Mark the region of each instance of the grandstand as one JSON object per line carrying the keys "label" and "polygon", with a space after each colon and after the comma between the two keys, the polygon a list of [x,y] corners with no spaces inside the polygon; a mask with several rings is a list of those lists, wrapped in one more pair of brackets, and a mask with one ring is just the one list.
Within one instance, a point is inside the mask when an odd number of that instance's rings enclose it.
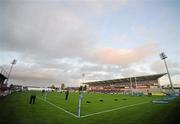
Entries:
{"label": "grandstand", "polygon": [[4,68],[0,66],[0,96],[5,96],[9,93],[7,92],[6,92],[8,88],[7,85],[8,84],[4,82],[6,81],[8,77],[8,73],[4,70]]}
{"label": "grandstand", "polygon": [[143,76],[131,77],[118,79],[108,80],[100,81],[88,82],[84,83],[84,84],[88,85],[87,91],[91,92],[108,93],[121,93],[125,94],[132,93],[137,93],[137,92],[146,94],[150,93],[154,94],[158,94],[161,93],[161,89],[159,85],[159,78],[165,75],[167,73],[164,73],[162,74],[147,75]]}
{"label": "grandstand", "polygon": [[5,90],[7,86],[7,84],[3,83],[7,80],[8,74],[4,69],[4,68],[0,66],[0,92],[3,90]]}

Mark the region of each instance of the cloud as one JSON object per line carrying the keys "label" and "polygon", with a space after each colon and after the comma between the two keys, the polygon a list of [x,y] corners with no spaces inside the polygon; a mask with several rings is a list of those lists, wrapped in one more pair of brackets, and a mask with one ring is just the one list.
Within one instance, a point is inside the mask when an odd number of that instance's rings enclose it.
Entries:
{"label": "cloud", "polygon": [[[19,64],[15,65],[11,74],[10,81],[11,82],[19,84],[20,83],[23,85],[47,86],[48,86],[52,84],[57,85],[59,85],[63,82],[68,86],[79,86],[82,81],[82,73],[86,73],[85,74],[86,81],[99,80],[104,80],[111,79],[116,77],[120,77],[120,75],[122,71],[122,67],[115,65],[109,65],[93,63],[87,62],[82,60],[66,59],[60,59],[62,60],[57,60],[55,66],[53,63],[45,62],[39,62],[39,63],[28,66],[26,65],[29,63]],[[8,71],[9,67],[5,65],[2,66],[6,68]],[[81,64],[78,62],[81,61]]]}
{"label": "cloud", "polygon": [[136,35],[140,35],[138,36],[143,37],[147,39],[148,40],[155,38],[157,31],[157,29],[150,27],[149,27],[142,25],[137,25],[133,27],[132,26],[132,30]]}
{"label": "cloud", "polygon": [[96,15],[104,15],[105,13],[107,14],[109,12],[118,10],[118,9],[123,7],[127,5],[129,1],[130,0],[115,0],[111,1],[107,0],[89,0],[91,1],[85,0],[81,0],[77,2],[77,0],[69,0],[71,1],[66,1],[67,4],[68,2],[68,6],[71,6],[76,12],[77,10],[80,11],[82,14],[83,12],[90,13]]}
{"label": "cloud", "polygon": [[42,4],[37,2],[31,3],[20,3],[22,2],[13,3],[5,3],[0,6],[4,6],[0,10],[0,24],[2,25],[0,29],[0,36],[1,44],[0,49],[7,51],[14,51],[22,53],[26,56],[37,58],[40,56],[46,58],[50,58],[50,57],[54,58],[73,57],[86,57],[87,54],[95,44],[96,39],[91,30],[84,22],[82,18],[74,13],[74,12],[65,8],[61,6],[55,6],[55,4],[51,4],[47,6],[46,3]]}
{"label": "cloud", "polygon": [[[6,2],[1,5],[2,7],[0,13],[0,22],[2,26],[0,29],[1,34],[0,36],[0,40],[2,44],[0,47],[1,50],[8,51],[12,51],[19,52],[23,58],[35,58],[36,62],[41,61],[47,61],[55,59],[72,58],[77,58],[84,59],[90,61],[97,61],[104,64],[110,64],[127,65],[134,62],[143,60],[145,58],[153,54],[157,47],[155,44],[146,44],[140,47],[133,49],[124,49],[104,48],[100,47],[97,40],[96,35],[92,32],[90,27],[86,24],[82,18],[71,10],[67,9],[67,6],[63,7],[62,5],[51,3],[32,2],[28,3],[24,2]],[[126,35],[121,38],[127,40]],[[107,1],[102,3],[103,5],[108,3]],[[98,1],[94,1],[95,3]],[[111,3],[114,4],[114,2]]]}
{"label": "cloud", "polygon": [[148,44],[143,45],[134,49],[121,49],[109,48],[105,48],[99,49],[99,51],[97,53],[97,58],[100,62],[108,64],[126,65],[127,65],[140,61],[141,61],[150,56],[156,53],[158,49],[158,46],[156,44],[152,43],[148,43]]}
{"label": "cloud", "polygon": [[[137,62],[141,62],[145,59],[152,56],[157,53],[158,45],[151,42],[150,43],[138,44],[136,48],[131,48],[127,49],[123,48],[114,48],[110,46],[105,48],[101,43],[105,42],[97,39],[105,39],[98,36],[97,31],[93,31],[90,24],[95,22],[89,23],[93,18],[99,19],[97,16],[107,15],[115,11],[128,4],[128,0],[118,0],[112,1],[106,0],[78,1],[74,0],[68,1],[48,0],[34,0],[30,1],[18,0],[7,0],[5,1],[0,1],[0,55],[4,54],[2,59],[3,63],[9,63],[6,61],[11,61],[12,57],[17,57],[18,61],[16,65],[14,66],[11,77],[10,82],[24,85],[47,86],[54,84],[59,87],[62,82],[70,86],[78,86],[82,80],[82,73],[86,73],[86,80],[102,80],[125,77],[134,74],[134,75],[139,74],[142,72],[131,67],[132,64],[136,64]],[[112,46],[120,42],[125,43],[129,42],[127,35],[120,34],[120,36],[114,36],[111,40]],[[149,33],[149,29],[144,27],[134,29],[138,35],[145,35]],[[9,69],[6,64],[6,69]],[[177,69],[176,73],[178,73]]]}
{"label": "cloud", "polygon": [[[169,71],[171,75],[171,76],[175,76],[179,74],[180,74],[180,69],[179,71],[180,63],[169,60],[167,60],[167,63]],[[150,69],[151,67],[151,70],[157,73],[166,73],[166,69],[163,61],[156,61],[152,63]]]}
{"label": "cloud", "polygon": [[112,37],[111,42],[118,43],[125,43],[129,42],[129,39],[127,35],[124,34],[120,36],[119,35],[115,36]]}
{"label": "cloud", "polygon": [[179,55],[180,55],[180,50],[177,50],[175,53]]}
{"label": "cloud", "polygon": [[66,83],[66,85],[71,86],[69,85],[77,86],[80,84],[81,80],[81,74],[80,73],[76,73],[74,72],[75,68],[70,68],[67,69],[63,68],[48,68],[36,66],[36,67],[34,66],[27,68],[27,66],[15,66],[11,74],[9,83],[13,83],[17,84],[21,83],[22,85],[31,86],[29,85],[40,86],[49,86],[53,84],[57,86],[60,86],[61,83]]}

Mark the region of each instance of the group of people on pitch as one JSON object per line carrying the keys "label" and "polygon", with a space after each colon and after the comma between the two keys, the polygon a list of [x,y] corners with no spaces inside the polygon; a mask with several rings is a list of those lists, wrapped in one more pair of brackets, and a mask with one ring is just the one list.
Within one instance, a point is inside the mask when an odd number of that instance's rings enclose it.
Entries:
{"label": "group of people on pitch", "polygon": [[[30,104],[35,104],[36,96],[35,92],[33,92],[30,97],[29,105]],[[44,94],[44,98],[46,101],[47,97],[47,91],[43,90],[42,89],[43,96]],[[67,89],[65,92],[65,100],[68,100],[69,92]]]}

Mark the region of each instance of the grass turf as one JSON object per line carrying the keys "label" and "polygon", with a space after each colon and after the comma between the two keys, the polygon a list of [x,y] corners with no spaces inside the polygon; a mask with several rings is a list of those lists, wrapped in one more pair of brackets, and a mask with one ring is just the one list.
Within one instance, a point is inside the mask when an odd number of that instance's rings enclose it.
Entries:
{"label": "grass turf", "polygon": [[[133,96],[114,94],[102,94],[88,93],[84,94],[84,96],[81,107],[81,117],[91,114],[104,111],[126,106],[147,102],[147,103],[142,104],[104,113],[94,115],[82,118],[77,118],[55,107],[40,99],[44,99],[44,98],[41,92],[36,92],[37,96],[36,102],[33,106],[29,104],[29,98],[32,92],[20,92],[18,93],[14,93],[6,97],[1,97],[0,100],[0,123],[9,124],[11,123],[16,124],[47,124],[51,123],[66,124],[78,124],[76,123],[85,124],[121,124],[119,123],[128,124],[138,124],[142,123],[151,124],[177,123],[180,122],[179,116],[180,110],[180,98],[175,99],[168,104],[154,104],[150,102],[155,99],[159,99],[162,97],[156,96],[151,97],[143,96]],[[67,101],[65,101],[65,94],[53,92],[48,94],[47,101],[52,103],[57,106],[62,108],[76,115],[77,115],[78,98],[79,94],[77,93],[70,93]],[[88,100],[91,103],[87,103]],[[103,100],[102,102],[99,100]]]}

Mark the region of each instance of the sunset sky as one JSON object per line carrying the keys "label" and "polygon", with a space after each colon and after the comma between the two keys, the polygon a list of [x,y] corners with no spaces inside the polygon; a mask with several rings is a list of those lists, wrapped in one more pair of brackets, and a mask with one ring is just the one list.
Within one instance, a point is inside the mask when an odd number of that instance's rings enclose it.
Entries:
{"label": "sunset sky", "polygon": [[[180,0],[0,0],[0,66],[4,67],[8,73],[12,59],[17,59],[17,63],[14,67],[8,84],[21,84],[25,86],[42,86],[44,87],[52,85],[59,86],[63,83],[67,86],[79,86],[82,79],[82,73],[85,73],[85,81],[114,79],[126,77],[162,73],[166,72],[165,67],[159,56],[160,52],[164,52],[168,56],[167,61],[172,79],[173,83],[180,84]],[[160,80],[161,84],[169,84],[167,75]]]}

